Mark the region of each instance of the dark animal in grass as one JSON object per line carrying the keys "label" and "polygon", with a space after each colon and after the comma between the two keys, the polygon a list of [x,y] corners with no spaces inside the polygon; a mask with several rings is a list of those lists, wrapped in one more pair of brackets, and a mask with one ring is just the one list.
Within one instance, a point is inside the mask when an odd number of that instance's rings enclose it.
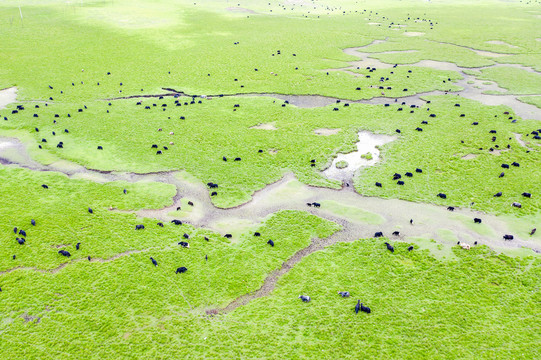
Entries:
{"label": "dark animal in grass", "polygon": [[391,234],[394,236],[399,236],[400,234],[400,232],[399,231],[395,231]]}
{"label": "dark animal in grass", "polygon": [[99,150],[103,150],[103,147],[102,146],[98,146],[97,149]]}
{"label": "dark animal in grass", "polygon": [[378,238],[376,237],[383,237],[383,233],[381,232],[376,232],[374,236],[374,237]]}
{"label": "dark animal in grass", "polygon": [[530,233],[530,236],[533,236],[536,232],[536,228],[533,228]]}
{"label": "dark animal in grass", "polygon": [[519,163],[515,162],[513,162],[512,165],[516,167],[519,167],[521,165]]}
{"label": "dark animal in grass", "polygon": [[254,235],[255,236],[259,237],[260,235],[260,233],[259,232],[255,232]]}
{"label": "dark animal in grass", "polygon": [[388,243],[386,241],[385,244],[387,248],[387,249],[393,253],[394,253],[394,247]]}
{"label": "dark animal in grass", "polygon": [[231,234],[225,234],[224,237],[229,239],[233,237],[232,236]]}
{"label": "dark animal in grass", "polygon": [[217,192],[213,192],[212,191],[211,196],[217,196]]}
{"label": "dark animal in grass", "polygon": [[350,293],[347,291],[339,291],[338,293],[341,297],[345,298],[346,297],[350,297]]}
{"label": "dark animal in grass", "polygon": [[204,239],[207,241],[209,241],[209,238],[205,236]]}
{"label": "dark animal in grass", "polygon": [[397,185],[404,185],[405,184],[404,181],[399,180],[397,183]]}
{"label": "dark animal in grass", "polygon": [[446,208],[448,209],[446,210],[450,211],[454,211],[456,209],[454,207],[450,206]]}
{"label": "dark animal in grass", "polygon": [[185,273],[187,270],[187,268],[185,267],[181,267],[177,268],[177,269],[175,273],[177,274],[181,273]]}
{"label": "dark animal in grass", "polygon": [[267,242],[267,244],[271,245],[271,247],[274,247],[274,243],[273,240],[269,239]]}
{"label": "dark animal in grass", "polygon": [[76,245],[76,250],[79,250],[80,248],[80,244],[82,243],[78,242]]}
{"label": "dark animal in grass", "polygon": [[410,246],[406,249],[409,251],[412,251],[414,248],[414,246]]}
{"label": "dark animal in grass", "polygon": [[93,214],[93,210],[90,208],[88,208],[88,212],[92,214]]}
{"label": "dark animal in grass", "polygon": [[414,224],[413,223],[413,219],[410,219],[410,225]]}
{"label": "dark animal in grass", "polygon": [[194,206],[194,203],[192,201],[188,201],[188,205],[190,206]]}
{"label": "dark animal in grass", "polygon": [[415,171],[418,173],[422,173],[422,169],[417,168]]}
{"label": "dark animal in grass", "polygon": [[505,173],[504,172],[500,172],[502,173],[499,175],[499,179],[500,178],[504,177]]}
{"label": "dark animal in grass", "polygon": [[145,228],[144,225],[140,224],[141,225],[136,225],[135,228],[135,230],[141,230]]}
{"label": "dark animal in grass", "polygon": [[241,161],[241,159],[242,158],[238,157],[233,160],[235,161]]}
{"label": "dark animal in grass", "polygon": [[189,235],[186,233],[184,233],[183,236],[183,238],[188,239],[189,239]]}
{"label": "dark animal in grass", "polygon": [[224,155],[222,159],[224,160],[222,161],[227,161],[227,159]]}
{"label": "dark animal in grass", "polygon": [[159,222],[158,221],[157,225],[163,228],[164,227],[163,223]]}
{"label": "dark animal in grass", "polygon": [[310,302],[311,298],[309,296],[303,295],[301,295],[297,298],[300,298],[302,301],[307,303]]}
{"label": "dark animal in grass", "polygon": [[446,199],[447,195],[446,197],[446,194],[442,193],[438,193],[437,196],[443,199]]}
{"label": "dark animal in grass", "polygon": [[502,196],[502,192],[499,192],[495,194],[494,193],[493,197],[501,197]]}
{"label": "dark animal in grass", "polygon": [[57,252],[63,256],[68,257],[69,257],[72,255],[68,252],[69,251],[61,250]]}
{"label": "dark animal in grass", "polygon": [[153,258],[151,256],[150,259],[153,265],[156,266],[158,265],[157,261]]}
{"label": "dark animal in grass", "polygon": [[513,202],[512,205],[512,206],[517,208],[521,208],[521,203],[517,202]]}
{"label": "dark animal in grass", "polygon": [[125,189],[123,189],[123,193],[126,194],[127,194],[127,190]]}
{"label": "dark animal in grass", "polygon": [[26,237],[27,235],[25,231],[24,230],[20,230],[19,233],[20,235]]}
{"label": "dark animal in grass", "polygon": [[500,165],[502,166],[500,167],[507,169],[509,169],[509,165],[504,163]]}
{"label": "dark animal in grass", "polygon": [[312,203],[314,207],[318,208],[322,205],[320,203],[314,202]]}
{"label": "dark animal in grass", "polygon": [[33,219],[31,219],[31,224],[34,226],[36,226],[36,221]]}
{"label": "dark animal in grass", "polygon": [[401,178],[401,175],[397,173],[396,172],[393,176],[393,180],[397,180]]}
{"label": "dark animal in grass", "polygon": [[513,235],[509,235],[507,234],[503,236],[504,240],[513,240],[514,238],[514,236]]}
{"label": "dark animal in grass", "polygon": [[189,248],[189,243],[187,242],[182,241],[177,244],[180,245],[185,248]]}
{"label": "dark animal in grass", "polygon": [[531,193],[524,192],[523,191],[522,196],[526,197],[531,198]]}
{"label": "dark animal in grass", "polygon": [[411,172],[407,172],[406,171],[405,176],[410,177],[414,176],[413,175]]}
{"label": "dark animal in grass", "polygon": [[24,244],[26,240],[22,238],[16,238],[17,242],[21,245],[22,245]]}
{"label": "dark animal in grass", "polygon": [[378,187],[382,187],[382,184],[378,182],[377,182],[374,184]]}
{"label": "dark animal in grass", "polygon": [[365,306],[361,303],[360,304],[360,300],[359,299],[355,307],[355,312],[357,315],[359,311],[365,312],[366,313],[370,313],[371,311],[371,309]]}
{"label": "dark animal in grass", "polygon": [[48,189],[48,186],[44,184],[42,185],[41,185],[44,189]]}
{"label": "dark animal in grass", "polygon": [[474,218],[474,223],[480,223],[478,224],[482,223],[482,219],[478,218]]}
{"label": "dark animal in grass", "polygon": [[177,219],[173,220],[170,222],[176,225],[182,225],[182,222],[179,220],[175,220]]}

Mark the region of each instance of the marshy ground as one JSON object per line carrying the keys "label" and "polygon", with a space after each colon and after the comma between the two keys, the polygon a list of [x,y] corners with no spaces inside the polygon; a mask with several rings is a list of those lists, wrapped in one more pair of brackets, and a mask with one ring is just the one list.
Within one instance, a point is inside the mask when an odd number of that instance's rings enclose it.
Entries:
{"label": "marshy ground", "polygon": [[[0,217],[0,354],[6,358],[284,358],[536,358],[540,357],[541,213],[541,75],[539,2],[471,2],[375,1],[360,5],[353,1],[246,1],[234,4],[220,0],[201,2],[134,1],[34,2],[7,1],[0,5]],[[373,311],[355,314],[357,299]],[[338,291],[350,291],[351,298],[340,298]],[[309,295],[312,301],[304,304],[298,295]]]}

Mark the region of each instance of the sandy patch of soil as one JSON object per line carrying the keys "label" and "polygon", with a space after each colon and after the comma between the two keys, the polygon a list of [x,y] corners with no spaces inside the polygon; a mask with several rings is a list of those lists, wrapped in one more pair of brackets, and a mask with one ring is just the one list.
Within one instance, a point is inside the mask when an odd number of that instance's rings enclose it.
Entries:
{"label": "sandy patch of soil", "polygon": [[277,129],[273,123],[262,123],[255,126],[250,127],[250,129],[271,130],[277,130]]}
{"label": "sandy patch of soil", "polygon": [[404,32],[403,36],[409,36],[411,37],[422,36],[426,34],[422,32]]}
{"label": "sandy patch of soil", "polygon": [[15,102],[16,101],[17,93],[17,89],[16,87],[13,87],[2,90],[0,90],[0,109],[4,108],[11,103]]}
{"label": "sandy patch of soil", "polygon": [[492,40],[490,41],[486,41],[486,43],[496,45],[503,45],[507,46],[511,48],[518,48],[520,47],[504,42],[505,41],[496,40]]}

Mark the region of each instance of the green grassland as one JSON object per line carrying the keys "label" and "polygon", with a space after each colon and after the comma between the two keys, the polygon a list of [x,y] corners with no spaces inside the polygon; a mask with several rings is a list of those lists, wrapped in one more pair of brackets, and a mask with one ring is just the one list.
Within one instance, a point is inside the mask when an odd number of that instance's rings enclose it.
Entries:
{"label": "green grassland", "polygon": [[518,99],[523,102],[526,103],[537,106],[537,107],[541,109],[541,96],[531,96],[529,97],[519,97]]}
{"label": "green grassland", "polygon": [[[407,244],[396,243],[394,255],[386,250],[382,240],[367,239],[335,246],[307,257],[279,281],[277,288],[269,296],[255,300],[226,315],[206,316],[204,310],[233,296],[234,292],[222,293],[247,277],[238,276],[256,270],[254,254],[247,250],[236,260],[247,268],[238,272],[217,252],[205,263],[200,250],[192,249],[180,256],[178,250],[157,250],[153,253],[161,262],[157,268],[152,267],[146,254],[132,255],[106,264],[84,263],[73,264],[54,276],[28,271],[13,272],[3,276],[2,312],[6,314],[1,325],[3,345],[0,349],[3,357],[61,357],[69,355],[88,358],[127,358],[132,356],[159,358],[221,358],[225,357],[266,358],[300,357],[305,358],[350,357],[412,359],[421,357],[502,358],[535,358],[539,356],[539,297],[541,262],[536,258],[515,258],[492,254],[485,246],[466,252],[456,247],[454,251],[457,260],[438,261],[425,250],[406,251]],[[353,309],[357,298],[372,309],[372,314],[355,314]],[[188,273],[175,276],[172,269],[180,262],[190,264]],[[312,302],[305,304],[298,299],[299,294],[311,295]],[[352,298],[340,298],[337,291],[350,291]],[[40,289],[32,297],[28,289]]]}
{"label": "green grassland", "polygon": [[[13,106],[1,112],[9,118],[0,124],[2,128],[28,131],[44,151],[94,169],[142,172],[151,172],[184,169],[204,183],[218,183],[217,196],[212,196],[213,203],[220,207],[232,207],[249,201],[253,192],[280,179],[284,171],[293,171],[301,181],[316,186],[338,187],[338,182],[322,177],[321,172],[337,152],[353,151],[357,131],[364,128],[378,133],[395,134],[395,129],[401,129],[399,139],[383,147],[383,162],[376,166],[362,169],[356,180],[356,188],[362,194],[436,203],[446,205],[470,206],[483,211],[499,213],[533,214],[538,212],[541,200],[537,197],[522,200],[521,192],[538,193],[540,184],[534,180],[541,176],[539,166],[541,154],[536,145],[541,141],[530,138],[533,149],[522,147],[515,139],[514,132],[525,136],[540,127],[536,121],[522,120],[512,123],[513,114],[505,115],[509,108],[481,106],[476,102],[449,95],[445,97],[428,97],[431,103],[417,109],[394,104],[388,107],[352,103],[348,108],[338,103],[338,111],[332,111],[336,106],[308,109],[298,108],[270,98],[242,98],[228,97],[198,100],[191,104],[191,98],[177,98],[181,106],[176,106],[174,97],[123,100],[87,102],[87,110],[73,103],[55,103],[39,109],[39,117],[33,117],[38,111],[29,104],[20,114],[10,114]],[[398,186],[391,180],[394,173],[412,172],[419,167],[423,172],[406,181],[406,186]],[[319,128],[341,128],[340,133],[330,136],[318,136],[312,131]],[[264,119],[273,120],[276,130],[251,129]],[[497,177],[503,170],[500,164],[518,162],[520,167],[508,169],[504,178]],[[523,208],[519,211],[510,206],[513,201],[523,202]],[[435,197],[440,191],[448,194],[446,201]],[[474,159],[466,160],[461,158],[469,154],[479,155]],[[491,195],[503,191],[503,196],[497,199]],[[376,181],[385,185],[381,188],[374,187]],[[310,159],[315,159],[317,166],[311,167]],[[504,150],[498,155],[490,150]],[[55,147],[61,140],[64,148]],[[458,127],[463,128],[461,132],[453,131]],[[469,186],[456,186],[460,182]],[[159,149],[150,148],[155,143]],[[164,153],[156,156],[158,149]],[[242,161],[232,161],[239,156]]]}
{"label": "green grassland", "polygon": [[[69,358],[128,359],[241,358],[540,359],[541,259],[528,248],[513,248],[517,257],[496,253],[482,245],[467,251],[453,245],[460,239],[473,243],[473,238],[451,229],[436,227],[439,242],[424,234],[394,242],[394,254],[385,249],[387,238],[363,239],[346,231],[327,241],[347,240],[309,254],[310,246],[342,230],[347,223],[378,225],[388,220],[352,203],[320,199],[321,207],[307,212],[280,208],[248,219],[228,216],[227,210],[254,200],[254,194],[291,172],[317,195],[318,187],[341,189],[341,183],[322,174],[338,153],[354,152],[361,129],[397,137],[382,147],[378,164],[355,171],[354,190],[361,195],[469,208],[503,217],[516,237],[526,240],[541,214],[541,141],[533,139],[532,132],[541,128],[540,121],[519,118],[509,107],[484,105],[455,94],[428,96],[431,91],[459,92],[460,72],[422,67],[422,59],[453,63],[479,80],[494,82],[522,101],[541,108],[541,55],[541,5],[539,1],[391,0],[238,1],[52,0],[5,0],[0,3],[0,89],[17,86],[17,101],[0,110],[0,137],[17,137],[27,148],[28,155],[16,146],[2,152],[26,167],[0,164],[0,359]],[[211,182],[220,185],[208,191],[215,213],[206,213],[204,203],[189,206],[179,183],[197,186]],[[321,95],[342,100],[330,105],[303,109],[271,95]],[[472,224],[470,215],[448,213],[484,237],[501,237],[487,224]],[[359,57],[345,54],[355,47],[392,66],[358,66]],[[175,224],[137,215],[158,208],[162,217],[187,217],[200,224]],[[294,181],[275,197],[281,201],[305,190]],[[74,175],[35,170],[29,158],[51,168],[74,171]],[[400,97],[418,95],[425,101],[419,108],[402,103]],[[349,102],[386,96],[388,106]],[[373,309],[371,314],[353,312],[357,298]],[[26,230],[26,243],[19,246],[14,228]],[[317,129],[339,129],[335,135],[317,135]],[[402,175],[403,187],[392,180],[394,172]],[[237,302],[259,290],[258,297],[246,302]],[[339,298],[337,291],[351,291],[351,298]],[[304,304],[297,296],[310,295],[313,301]],[[264,279],[277,278],[274,290]],[[189,95],[174,97],[170,88]],[[71,257],[60,256],[59,250],[70,251]],[[183,265],[188,272],[174,274]],[[77,171],[82,166],[97,172]],[[188,240],[189,249],[177,244]]]}

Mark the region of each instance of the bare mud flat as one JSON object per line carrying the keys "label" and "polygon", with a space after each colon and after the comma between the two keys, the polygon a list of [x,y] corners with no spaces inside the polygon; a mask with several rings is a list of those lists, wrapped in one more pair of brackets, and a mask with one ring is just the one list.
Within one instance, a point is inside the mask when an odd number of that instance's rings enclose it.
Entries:
{"label": "bare mud flat", "polygon": [[0,90],[0,109],[4,108],[8,105],[16,101],[17,95],[17,89],[16,87],[12,87],[6,89]]}
{"label": "bare mud flat", "polygon": [[496,53],[494,52],[480,50],[470,49],[473,51],[477,54],[481,56],[491,57],[495,58],[497,57],[501,57],[510,56],[511,54]]}
{"label": "bare mud flat", "polygon": [[250,127],[250,129],[271,130],[277,130],[277,129],[273,123],[263,123],[258,125]]}
{"label": "bare mud flat", "polygon": [[[339,180],[352,180],[354,173],[361,167],[374,165],[379,159],[379,151],[378,146],[380,146],[390,142],[396,140],[396,137],[386,135],[376,134],[366,131],[361,131],[358,135],[359,140],[356,144],[358,150],[347,154],[339,154],[333,161],[330,167],[323,172],[328,178]],[[336,166],[339,161],[346,161],[349,165],[344,168],[339,168]],[[368,159],[361,157],[361,155],[370,153],[372,158]]]}
{"label": "bare mud flat", "polygon": [[486,43],[496,45],[503,45],[507,46],[511,48],[518,48],[520,47],[504,42],[505,41],[496,40],[492,40],[490,41],[486,41]]}
{"label": "bare mud flat", "polygon": [[413,37],[426,35],[425,34],[424,32],[404,32],[403,35],[406,36]]}

